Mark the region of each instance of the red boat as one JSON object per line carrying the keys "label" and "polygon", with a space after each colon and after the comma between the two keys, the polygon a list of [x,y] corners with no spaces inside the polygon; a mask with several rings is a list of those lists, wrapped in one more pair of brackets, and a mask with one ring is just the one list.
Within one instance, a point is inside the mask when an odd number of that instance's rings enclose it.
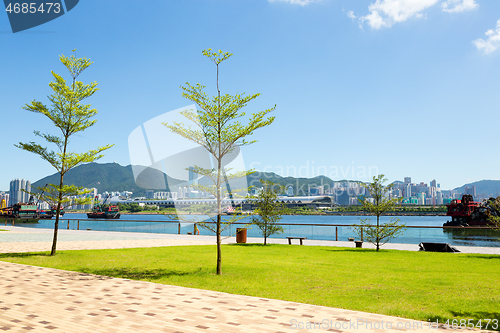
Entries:
{"label": "red boat", "polygon": [[87,217],[89,218],[106,219],[118,219],[120,218],[120,214],[119,209],[116,205],[109,204],[105,204],[105,203],[110,196],[109,194],[104,200],[102,204],[98,202],[98,198],[96,195],[95,200],[96,204],[95,202],[93,209],[91,213],[87,213]]}
{"label": "red boat", "polygon": [[497,199],[491,198],[483,203],[474,201],[472,195],[463,195],[461,200],[452,200],[450,204],[445,206],[449,207],[446,216],[451,216],[452,220],[443,224],[443,226],[489,226],[489,217],[492,215],[498,216],[499,212],[491,205],[492,201]]}

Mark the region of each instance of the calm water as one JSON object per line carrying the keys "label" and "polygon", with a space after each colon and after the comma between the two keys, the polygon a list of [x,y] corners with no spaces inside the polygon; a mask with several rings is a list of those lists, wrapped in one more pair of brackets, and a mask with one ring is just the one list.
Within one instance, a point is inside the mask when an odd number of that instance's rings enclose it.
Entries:
{"label": "calm water", "polygon": [[[337,227],[338,241],[347,241],[349,237],[357,237],[350,225],[359,223],[359,218],[355,216],[284,216],[281,222],[285,230],[284,234],[270,236],[274,238],[284,238],[288,236],[299,236],[317,240],[335,240]],[[102,221],[88,220],[85,214],[66,214],[60,224],[60,229],[67,229],[68,225],[67,219],[71,219],[69,229],[77,229],[78,225],[76,220],[80,218],[79,229],[104,230],[111,231],[164,233],[177,234],[179,222],[169,222],[168,218],[162,215],[122,215],[119,220],[110,220]],[[445,242],[454,245],[500,247],[500,233],[489,230],[475,230],[428,228],[406,228],[404,234],[391,241],[397,243],[418,244],[422,242]],[[450,218],[443,216],[403,216],[399,219],[408,226],[440,226]],[[46,228],[53,228],[54,224],[54,220],[41,220],[37,223],[22,223],[23,227]],[[254,226],[246,226],[248,230],[248,237],[261,237],[259,229]],[[194,231],[193,223],[181,223],[181,233],[186,234]],[[237,227],[245,227],[241,225],[233,225],[230,229],[223,233],[225,236],[234,235]],[[213,235],[210,231],[199,228],[201,235]],[[312,224],[336,224],[342,226],[317,226]],[[246,218],[239,222],[247,223],[250,219]],[[388,221],[390,217],[383,217],[381,221]],[[372,219],[372,224],[377,220]]]}

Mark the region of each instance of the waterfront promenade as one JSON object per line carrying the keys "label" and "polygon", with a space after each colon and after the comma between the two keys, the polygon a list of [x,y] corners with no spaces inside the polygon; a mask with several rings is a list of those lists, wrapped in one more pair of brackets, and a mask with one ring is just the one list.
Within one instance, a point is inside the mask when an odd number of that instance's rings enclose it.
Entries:
{"label": "waterfront promenade", "polygon": [[[166,285],[72,272],[1,262],[0,267],[0,330],[8,332],[142,332],[368,332],[442,332],[451,330],[430,328],[428,323],[393,317],[319,306]],[[58,250],[98,249],[213,244],[216,239],[212,236],[196,236],[161,234],[90,231],[60,230]],[[0,229],[9,230],[0,233],[0,253],[15,252],[49,251],[51,242],[52,230],[2,226]],[[500,254],[500,248],[472,248],[458,247],[464,252]],[[352,242],[305,241],[305,245],[355,246]],[[384,248],[397,248],[403,250],[418,250],[418,245],[400,244],[389,244]],[[287,243],[287,239],[271,239],[272,242]],[[262,242],[260,238],[249,238],[248,242]],[[223,240],[226,243],[235,243],[234,237]]]}

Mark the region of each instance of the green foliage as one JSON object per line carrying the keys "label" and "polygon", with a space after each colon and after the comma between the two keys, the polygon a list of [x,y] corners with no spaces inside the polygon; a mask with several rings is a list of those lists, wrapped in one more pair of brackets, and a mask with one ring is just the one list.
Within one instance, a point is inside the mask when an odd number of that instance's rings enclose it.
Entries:
{"label": "green foliage", "polygon": [[490,208],[490,214],[488,218],[488,220],[491,226],[495,228],[495,230],[500,231],[500,216],[498,215],[500,211],[500,195],[496,198],[488,200],[488,205]]}
{"label": "green foliage", "polygon": [[267,245],[267,238],[274,234],[284,233],[283,227],[275,224],[280,221],[284,212],[284,204],[279,202],[278,198],[278,194],[283,192],[283,187],[267,180],[261,180],[262,188],[255,199],[252,200],[257,206],[254,212],[257,216],[251,216],[251,223],[257,226],[261,231],[264,238],[264,245]]}
{"label": "green foliage", "polygon": [[[47,184],[47,185],[40,187],[35,188],[40,192],[39,196],[52,207],[57,207],[60,202],[61,209],[71,208],[71,206],[84,205],[92,203],[93,199],[91,196],[85,196],[85,194],[89,194],[92,190],[85,189],[72,185],[65,185],[61,186],[52,184]],[[59,197],[62,192],[62,198],[60,201]]]}
{"label": "green foliage", "polygon": [[60,60],[70,73],[72,81],[69,85],[60,75],[52,72],[54,80],[49,85],[53,92],[48,98],[51,103],[51,108],[36,100],[25,105],[23,109],[46,116],[58,130],[58,136],[38,131],[34,131],[35,136],[41,137],[48,143],[58,147],[55,151],[34,142],[25,143],[21,142],[14,146],[38,155],[54,167],[59,175],[59,181],[57,185],[52,184],[45,186],[36,187],[35,190],[41,192],[41,200],[56,204],[56,217],[51,255],[55,255],[59,217],[61,208],[68,203],[67,196],[85,194],[82,188],[64,185],[64,175],[72,169],[80,165],[100,159],[103,151],[108,149],[113,145],[108,145],[82,153],[76,153],[68,150],[68,145],[72,136],[85,130],[95,124],[96,120],[92,119],[97,113],[97,109],[92,109],[90,105],[81,102],[90,97],[98,90],[96,81],[86,85],[77,80],[78,76],[93,63],[87,58],[77,58],[73,55],[68,57],[61,55]]}
{"label": "green foliage", "polygon": [[133,212],[139,212],[143,211],[143,208],[137,203],[118,203],[117,205],[120,211],[122,212],[126,211]]}
{"label": "green foliage", "polygon": [[367,184],[363,183],[362,184],[368,191],[373,199],[373,204],[370,199],[365,197],[358,199],[364,210],[377,217],[377,221],[376,226],[373,226],[369,223],[370,219],[361,219],[361,225],[355,227],[355,231],[362,237],[376,246],[377,251],[379,251],[380,246],[383,245],[391,239],[394,238],[403,232],[404,224],[400,225],[398,218],[391,218],[390,222],[386,223],[380,224],[380,216],[387,212],[393,211],[395,207],[399,202],[400,198],[389,198],[389,193],[394,184],[384,185],[387,180],[382,173],[380,176],[373,176],[373,182]]}
{"label": "green foliage", "polygon": [[224,185],[228,180],[243,177],[249,175],[251,171],[232,172],[223,165],[223,158],[232,152],[238,147],[248,145],[256,141],[246,139],[258,129],[270,125],[276,118],[268,116],[276,107],[255,113],[246,118],[246,113],[240,110],[261,94],[246,95],[238,93],[234,95],[222,94],[219,88],[219,65],[233,54],[221,51],[215,52],[208,48],[201,53],[214,63],[217,69],[217,95],[210,97],[203,90],[207,87],[200,84],[192,85],[188,83],[180,87],[183,91],[183,97],[197,104],[200,109],[194,110],[185,110],[180,113],[191,123],[187,125],[177,122],[163,124],[173,132],[205,148],[213,158],[216,168],[207,169],[197,166],[192,167],[193,171],[212,180],[210,185],[192,185],[197,189],[213,194],[217,202],[216,208],[209,216],[216,224],[199,223],[199,226],[215,232],[217,240],[217,274],[221,274],[221,233],[241,217],[234,215],[226,219],[222,219],[222,200],[227,192]]}
{"label": "green foliage", "polygon": [[63,251],[64,255],[53,257],[30,254],[0,254],[0,260],[100,275],[244,295],[360,311],[434,322],[438,319],[440,323],[450,319],[469,319],[500,318],[500,292],[497,279],[493,278],[500,270],[500,256],[462,253],[455,254],[411,251],[358,249],[315,246],[293,246],[273,244],[266,246],[255,244],[233,245],[222,245],[226,255],[224,276],[216,276],[211,268],[214,246],[172,246],[166,247],[106,250]]}

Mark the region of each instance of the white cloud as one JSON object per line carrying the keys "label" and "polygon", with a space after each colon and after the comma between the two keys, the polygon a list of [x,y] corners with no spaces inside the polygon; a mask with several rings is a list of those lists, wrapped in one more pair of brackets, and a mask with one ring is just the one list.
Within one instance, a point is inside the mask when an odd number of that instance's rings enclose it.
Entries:
{"label": "white cloud", "polygon": [[474,1],[476,0],[446,0],[441,6],[443,11],[451,13],[456,12],[462,12],[470,10],[472,10],[478,7],[478,4]]}
{"label": "white cloud", "polygon": [[348,17],[354,20],[355,19],[357,18],[353,11],[348,11],[347,14]]}
{"label": "white cloud", "polygon": [[391,27],[394,23],[403,22],[413,17],[417,18],[421,18],[424,16],[423,11],[436,4],[439,0],[377,0],[376,2],[369,5],[370,14],[359,18],[361,22],[367,21],[371,28],[375,29],[379,29],[383,27]]}
{"label": "white cloud", "polygon": [[295,4],[303,6],[307,5],[311,3],[323,1],[321,0],[267,0],[270,2],[284,2],[292,4]]}
{"label": "white cloud", "polygon": [[497,50],[500,46],[500,18],[497,22],[496,29],[494,30],[490,29],[484,34],[487,36],[486,40],[480,38],[472,42],[476,45],[475,46],[480,50],[483,50],[484,53],[487,54],[491,53]]}

